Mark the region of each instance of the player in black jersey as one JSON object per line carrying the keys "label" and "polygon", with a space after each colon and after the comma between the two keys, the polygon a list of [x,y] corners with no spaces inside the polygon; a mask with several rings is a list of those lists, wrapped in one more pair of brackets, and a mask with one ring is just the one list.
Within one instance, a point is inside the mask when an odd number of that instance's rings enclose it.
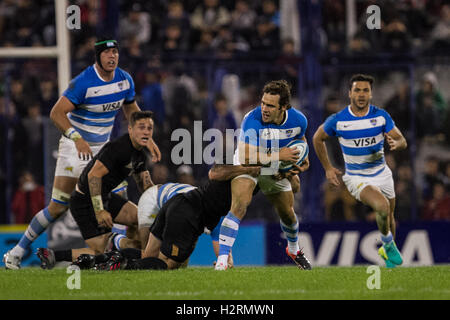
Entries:
{"label": "player in black jersey", "polygon": [[[147,156],[144,149],[153,133],[153,126],[152,111],[138,111],[131,114],[128,129],[128,133],[113,141],[107,143],[89,163],[83,171],[70,200],[70,207],[72,214],[80,229],[82,236],[89,248],[66,250],[54,252],[50,249],[40,248],[37,253],[42,262],[40,267],[47,268],[53,267],[56,261],[73,261],[81,254],[94,254],[103,252],[109,237],[113,222],[130,226],[137,226],[137,206],[133,203],[124,199],[111,191],[127,177],[133,175],[139,188],[144,191],[153,185],[150,174],[146,168]],[[136,242],[123,237],[120,241],[120,248],[136,247]]]}
{"label": "player in black jersey", "polygon": [[[81,267],[91,267],[96,263],[106,262],[100,267],[105,270],[126,269],[173,269],[181,267],[192,253],[199,237],[205,229],[212,230],[216,227],[221,217],[228,213],[231,202],[231,180],[238,175],[247,174],[257,177],[260,171],[260,167],[246,167],[238,165],[216,165],[209,171],[209,181],[203,186],[189,192],[176,195],[165,203],[158,214],[154,223],[150,228],[150,236],[142,256],[139,251],[126,249],[121,252],[112,252],[106,255],[99,255],[95,257],[84,256],[76,263]],[[289,179],[295,191],[299,190],[299,180],[297,175],[292,175]],[[259,190],[255,187],[254,194]]]}

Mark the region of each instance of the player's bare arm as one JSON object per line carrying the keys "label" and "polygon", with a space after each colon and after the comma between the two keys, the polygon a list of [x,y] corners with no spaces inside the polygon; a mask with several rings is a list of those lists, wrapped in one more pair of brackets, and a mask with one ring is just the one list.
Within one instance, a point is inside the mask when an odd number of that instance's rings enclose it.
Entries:
{"label": "player's bare arm", "polygon": [[72,125],[68,119],[67,114],[75,109],[75,107],[71,101],[67,98],[65,96],[61,96],[53,107],[50,113],[50,118],[57,128],[68,138],[74,141],[78,154],[79,158],[84,160],[88,160],[93,157],[91,149],[89,145],[81,136],[76,130],[72,128]]}
{"label": "player's bare arm", "polygon": [[135,180],[139,190],[142,194],[142,192],[155,185],[154,184],[151,178],[150,172],[146,170],[138,174],[134,174],[133,176]]}
{"label": "player's bare arm", "polygon": [[104,209],[101,194],[102,181],[102,177],[108,174],[109,170],[105,167],[101,161],[97,160],[91,169],[88,174],[88,181],[92,204],[94,209],[97,221],[100,226],[104,226],[112,228],[113,224],[112,218],[110,213]]}
{"label": "player's bare arm", "polygon": [[208,171],[208,176],[210,180],[225,181],[230,180],[239,175],[246,174],[256,177],[260,174],[260,166],[254,167],[256,166],[248,167],[237,165],[226,165],[216,164]]}
{"label": "player's bare arm", "polygon": [[325,171],[327,180],[335,186],[339,186],[340,182],[337,175],[342,175],[342,172],[336,168],[333,167],[329,159],[327,150],[325,144],[325,142],[329,137],[324,130],[322,124],[317,130],[313,137],[313,145],[316,153]]}
{"label": "player's bare arm", "polygon": [[387,133],[385,133],[385,137],[391,151],[398,150],[402,150],[407,148],[407,142],[400,130],[396,127],[395,126],[392,130]]}
{"label": "player's bare arm", "polygon": [[279,152],[266,153],[256,146],[240,142],[238,148],[239,146],[239,160],[241,164],[246,165],[258,165],[256,166],[266,165],[274,161],[285,161],[296,162],[299,158],[299,151],[288,147],[281,148]]}

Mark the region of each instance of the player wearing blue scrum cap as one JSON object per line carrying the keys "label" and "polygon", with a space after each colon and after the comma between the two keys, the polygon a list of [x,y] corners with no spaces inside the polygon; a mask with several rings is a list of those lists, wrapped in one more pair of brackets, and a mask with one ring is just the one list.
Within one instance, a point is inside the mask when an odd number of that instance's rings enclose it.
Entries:
{"label": "player wearing blue scrum cap", "polygon": [[[261,175],[257,178],[246,175],[240,175],[232,180],[232,202],[231,207],[221,226],[219,238],[219,255],[215,270],[224,270],[228,268],[227,261],[229,253],[237,236],[240,222],[245,215],[247,208],[251,201],[253,191],[257,185],[273,205],[280,218],[281,228],[286,236],[288,244],[286,252],[301,269],[311,269],[311,265],[299,248],[298,241],[298,221],[293,207],[294,197],[290,182],[287,178],[277,179],[274,176],[278,161],[286,161],[294,163],[299,159],[298,152],[286,146],[291,141],[295,139],[301,139],[305,141],[305,133],[307,126],[307,120],[303,113],[290,106],[290,86],[285,80],[270,81],[264,86],[261,104],[246,115],[242,123],[238,146],[235,155],[234,164],[271,166],[261,170]],[[310,166],[307,156],[302,165],[288,174],[293,179],[298,179],[297,173],[304,171]]]}
{"label": "player wearing blue scrum cap", "polygon": [[[125,71],[118,67],[119,57],[118,44],[116,40],[107,37],[98,39],[95,45],[95,63],[87,68],[70,82],[69,86],[53,107],[50,114],[50,118],[63,135],[60,140],[51,200],[48,206],[36,214],[17,245],[5,254],[3,260],[7,269],[19,269],[21,260],[26,251],[34,240],[46,230],[49,224],[53,222],[67,210],[71,193],[73,192],[79,176],[89,161],[102,147],[109,139],[116,114],[122,108],[127,119],[133,112],[141,110],[135,100],[134,82],[131,76]],[[153,139],[149,139],[148,148],[154,160],[160,160],[161,154]]]}
{"label": "player wearing blue scrum cap", "polygon": [[346,174],[342,176],[342,180],[353,197],[371,207],[376,213],[376,220],[383,244],[379,251],[380,256],[386,261],[386,267],[393,267],[402,264],[402,257],[394,242],[395,230],[395,221],[394,217],[395,201],[394,184],[391,171],[387,165],[384,156],[384,146],[385,138],[391,150],[401,150],[407,148],[407,142],[389,114],[384,110],[370,104],[372,97],[372,87],[374,80],[371,76],[357,74],[351,78],[349,91],[350,105],[339,112],[328,117],[324,123],[318,129],[313,137],[315,151],[324,168],[328,181],[333,185],[339,186],[340,182],[339,177],[342,173],[331,165],[324,142],[331,136],[338,137],[345,163]]}

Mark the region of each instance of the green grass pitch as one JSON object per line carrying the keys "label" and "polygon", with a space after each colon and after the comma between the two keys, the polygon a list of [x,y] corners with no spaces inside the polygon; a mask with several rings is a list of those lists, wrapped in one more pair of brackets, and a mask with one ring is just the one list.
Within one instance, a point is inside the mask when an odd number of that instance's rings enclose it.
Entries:
{"label": "green grass pitch", "polygon": [[[204,267],[190,267],[185,269],[166,271],[123,271],[105,272],[90,270],[82,270],[79,274],[79,283],[75,279],[76,273],[69,274],[65,268],[45,270],[36,267],[23,269],[16,271],[1,269],[0,274],[0,300],[18,299],[31,300],[35,299],[90,300],[128,299],[137,300],[291,300],[328,299],[450,299],[450,265],[427,267],[402,267],[390,270],[380,267],[379,280],[380,289],[368,289],[367,283],[377,284],[374,279],[375,273],[367,273],[367,266],[343,267],[317,267],[310,271],[302,271],[293,266],[241,267],[220,272]],[[78,284],[80,288],[72,288]]]}

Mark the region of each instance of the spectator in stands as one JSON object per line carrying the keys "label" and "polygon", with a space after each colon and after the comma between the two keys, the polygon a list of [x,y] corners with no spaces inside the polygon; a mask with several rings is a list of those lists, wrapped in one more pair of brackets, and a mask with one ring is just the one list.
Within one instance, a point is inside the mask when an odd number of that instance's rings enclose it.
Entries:
{"label": "spectator in stands", "polygon": [[210,56],[213,52],[212,44],[214,37],[214,35],[212,31],[207,30],[203,30],[200,35],[200,39],[199,39],[198,43],[196,43],[194,47],[194,51],[199,54],[206,56]]}
{"label": "spectator in stands", "polygon": [[432,195],[433,191],[434,184],[439,183],[437,182],[442,182],[442,175],[440,171],[440,163],[439,159],[435,156],[429,156],[426,160],[423,175],[422,191],[422,195],[424,199],[430,199]]}
{"label": "spectator in stands", "polygon": [[430,71],[424,74],[421,82],[421,86],[416,95],[416,125],[418,137],[422,138],[426,136],[431,137],[439,133],[442,128],[443,122],[447,115],[447,106],[442,94],[438,88],[438,83],[436,75]]}
{"label": "spectator in stands", "polygon": [[[160,81],[160,75],[158,69],[154,68],[155,69],[148,69],[145,73],[145,85],[141,91],[142,102],[141,107],[142,110],[149,110],[153,112],[153,116],[155,123],[158,127],[162,128],[165,121],[166,120],[165,105],[162,94],[162,87]],[[159,132],[161,130],[156,130],[155,133]]]}
{"label": "spectator in stands", "polygon": [[[407,221],[411,219],[411,214],[412,208],[411,197],[413,194],[413,176],[411,167],[408,163],[404,163],[399,165],[396,171],[396,180],[395,188],[396,200],[395,217],[400,221]],[[394,173],[393,168],[391,167]]]}
{"label": "spectator in stands", "polygon": [[428,220],[450,220],[450,194],[448,190],[442,182],[436,182],[433,186],[432,198],[427,201],[424,206],[422,215],[423,219]]}
{"label": "spectator in stands", "polygon": [[253,35],[250,41],[251,48],[254,53],[262,54],[267,55],[273,55],[278,50],[280,46],[279,29],[274,27],[273,23],[266,17],[259,17],[257,23],[256,27],[256,31]]}
{"label": "spectator in stands", "polygon": [[143,11],[141,5],[138,3],[134,3],[131,9],[125,17],[121,18],[119,23],[120,37],[124,40],[123,42],[127,47],[127,41],[132,37],[136,39],[139,44],[145,44],[150,40],[151,36],[151,25],[150,16],[147,12]]}
{"label": "spectator in stands", "polygon": [[169,180],[169,171],[168,166],[162,163],[154,163],[151,170],[152,174],[152,179],[155,185],[158,184],[163,184],[168,182]]}
{"label": "spectator in stands", "polygon": [[437,51],[443,53],[448,53],[450,49],[450,4],[446,4],[442,6],[440,14],[440,18],[432,30],[430,34],[431,47],[431,51]]}
{"label": "spectator in stands", "polygon": [[228,59],[232,58],[235,53],[243,53],[249,51],[250,47],[246,40],[238,34],[233,34],[229,26],[227,25],[222,25],[219,29],[215,38],[211,41],[211,46],[215,53],[216,57],[224,59]]}
{"label": "spectator in stands", "polygon": [[381,29],[382,33],[381,42],[382,40],[382,49],[384,52],[395,53],[409,53],[412,46],[412,41],[409,34],[408,35],[408,30],[404,22],[399,18],[395,18],[389,22]]}
{"label": "spectator in stands", "polygon": [[52,106],[57,102],[58,96],[57,85],[55,81],[44,77],[39,84],[39,104],[41,107],[41,114],[44,116],[49,116]]}
{"label": "spectator in stands", "polygon": [[263,0],[262,5],[262,16],[266,18],[270,22],[272,30],[273,29],[279,29],[280,27],[280,13],[274,0]]}
{"label": "spectator in stands", "polygon": [[14,223],[19,224],[28,224],[31,220],[35,213],[39,211],[45,207],[45,194],[44,187],[36,182],[33,175],[30,172],[26,171],[19,177],[19,188],[15,193],[11,205],[11,209],[13,213],[14,217]]}
{"label": "spectator in stands", "polygon": [[[27,116],[22,119],[22,124],[25,129],[27,144],[25,148],[27,154],[26,158],[27,164],[26,166],[38,183],[43,184],[44,179],[43,174],[43,167],[44,165],[42,151],[44,146],[43,141],[43,120],[39,103],[31,100],[29,104]],[[40,209],[32,212],[38,212],[43,208]]]}
{"label": "spectator in stands", "polygon": [[184,34],[188,37],[190,28],[190,18],[188,14],[184,9],[183,2],[178,0],[169,1],[167,8],[167,14],[164,20],[162,29],[165,30],[168,25],[172,24],[176,24],[180,27]]}
{"label": "spectator in stands", "polygon": [[396,120],[396,126],[402,130],[402,132],[406,132],[410,130],[411,112],[410,114],[411,102],[411,94],[409,84],[405,81],[399,85],[396,89],[395,93],[385,104],[385,108],[388,113]]}
{"label": "spectator in stands", "polygon": [[205,30],[217,32],[220,26],[229,24],[231,20],[230,12],[225,7],[220,4],[219,0],[203,0],[203,2],[197,6],[191,16],[191,26],[196,33],[194,36],[195,42],[199,37],[200,33]]}
{"label": "spectator in stands", "polygon": [[231,27],[232,31],[238,33],[248,41],[250,40],[252,32],[254,32],[256,20],[257,20],[257,16],[256,12],[252,9],[250,5],[249,0],[236,0],[235,7],[231,14]]}
{"label": "spectator in stands", "polygon": [[165,56],[172,53],[179,53],[186,52],[189,46],[187,35],[178,23],[174,22],[170,22],[166,27],[163,34],[161,46],[162,51]]}
{"label": "spectator in stands", "polygon": [[301,59],[299,55],[295,51],[295,47],[294,40],[290,38],[282,40],[281,52],[276,62],[279,67],[280,71],[280,78],[286,80],[293,85],[291,91],[293,96],[297,96],[297,87],[299,72],[299,66]]}
{"label": "spectator in stands", "polygon": [[208,128],[214,128],[218,129],[225,134],[226,129],[237,129],[237,124],[234,116],[231,110],[229,109],[226,97],[220,93],[216,95],[214,101],[213,106],[210,110],[208,117]]}

